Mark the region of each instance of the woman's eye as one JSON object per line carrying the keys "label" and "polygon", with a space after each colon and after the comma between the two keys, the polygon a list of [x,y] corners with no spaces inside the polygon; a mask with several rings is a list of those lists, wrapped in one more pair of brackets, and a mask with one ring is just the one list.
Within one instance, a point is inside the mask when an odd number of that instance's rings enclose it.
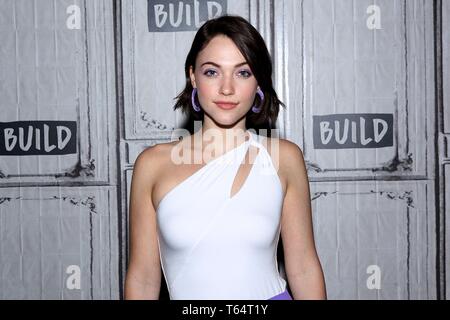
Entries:
{"label": "woman's eye", "polygon": [[[248,78],[252,76],[252,75],[249,71],[245,70],[243,70],[239,72],[239,75],[243,76],[244,78]],[[217,74],[218,73],[214,70],[209,69],[211,70],[207,70],[203,73],[208,77],[211,77]]]}
{"label": "woman's eye", "polygon": [[248,78],[252,75],[249,71],[243,70],[239,73],[241,74],[246,78]]}
{"label": "woman's eye", "polygon": [[217,71],[212,70],[208,70],[204,72],[204,76],[205,75],[209,77],[211,76],[211,72],[215,73]]}

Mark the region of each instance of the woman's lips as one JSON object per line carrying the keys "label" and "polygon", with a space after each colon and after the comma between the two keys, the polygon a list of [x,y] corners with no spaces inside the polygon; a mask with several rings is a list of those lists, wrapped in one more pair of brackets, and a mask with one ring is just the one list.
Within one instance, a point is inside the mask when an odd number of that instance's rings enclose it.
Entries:
{"label": "woman's lips", "polygon": [[231,109],[235,108],[237,105],[237,103],[229,103],[215,102],[216,105],[222,109],[228,110]]}

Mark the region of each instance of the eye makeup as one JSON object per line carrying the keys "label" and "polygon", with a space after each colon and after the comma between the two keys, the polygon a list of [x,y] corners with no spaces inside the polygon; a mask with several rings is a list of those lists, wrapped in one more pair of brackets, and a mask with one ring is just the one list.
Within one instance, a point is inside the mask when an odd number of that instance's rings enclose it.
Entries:
{"label": "eye makeup", "polygon": [[[243,77],[244,78],[250,78],[252,75],[251,71],[247,70],[241,70],[237,73],[240,74],[244,74]],[[212,73],[218,73],[213,69],[208,69],[204,71],[203,74],[204,75],[208,77],[212,77]]]}

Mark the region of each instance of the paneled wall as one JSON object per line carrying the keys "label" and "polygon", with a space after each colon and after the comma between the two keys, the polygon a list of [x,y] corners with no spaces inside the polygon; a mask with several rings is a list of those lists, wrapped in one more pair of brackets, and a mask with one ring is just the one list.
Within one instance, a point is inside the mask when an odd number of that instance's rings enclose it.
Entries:
{"label": "paneled wall", "polygon": [[0,36],[2,44],[0,51],[0,123],[2,130],[0,164],[0,299],[119,299],[119,239],[117,190],[116,121],[114,46],[112,1],[104,0],[87,1],[59,0],[32,1],[26,0],[2,0],[0,4]]}
{"label": "paneled wall", "polygon": [[[373,1],[321,1],[303,0],[300,6],[298,1],[284,1],[279,4],[285,14],[288,54],[289,119],[287,136],[302,147],[311,180],[315,234],[319,253],[324,264],[327,287],[330,298],[373,299],[436,299],[436,263],[435,152],[435,124],[433,14],[432,2],[426,1],[376,1],[375,7]],[[377,142],[378,127],[369,125],[375,119],[386,124],[386,135]]]}
{"label": "paneled wall", "polygon": [[[179,1],[133,0],[0,0],[0,223],[0,299],[118,299],[122,297],[129,252],[129,193],[134,160],[143,149],[157,143],[169,141],[174,130],[183,126],[186,120],[180,111],[173,111],[174,98],[185,86],[184,62],[197,29],[212,14],[238,14],[249,20],[261,33],[273,58],[273,80],[279,97],[288,107],[281,110],[277,124],[281,137],[297,143],[303,151],[310,181],[315,240],[324,271],[329,299],[443,299],[449,286],[449,264],[450,201],[448,189],[450,176],[450,73],[450,5],[448,1],[408,0],[188,0]],[[178,22],[158,20],[157,5],[168,13],[170,3],[191,9],[190,15],[183,14]],[[167,299],[167,292],[163,283],[161,299]]]}

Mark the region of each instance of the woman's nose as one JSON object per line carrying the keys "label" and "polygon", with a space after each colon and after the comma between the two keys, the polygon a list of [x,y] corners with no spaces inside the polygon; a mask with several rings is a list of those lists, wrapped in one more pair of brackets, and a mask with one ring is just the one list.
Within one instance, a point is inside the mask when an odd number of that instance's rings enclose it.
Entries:
{"label": "woman's nose", "polygon": [[233,81],[232,77],[228,76],[225,76],[222,82],[221,87],[221,93],[225,95],[229,95],[234,93],[234,88]]}

